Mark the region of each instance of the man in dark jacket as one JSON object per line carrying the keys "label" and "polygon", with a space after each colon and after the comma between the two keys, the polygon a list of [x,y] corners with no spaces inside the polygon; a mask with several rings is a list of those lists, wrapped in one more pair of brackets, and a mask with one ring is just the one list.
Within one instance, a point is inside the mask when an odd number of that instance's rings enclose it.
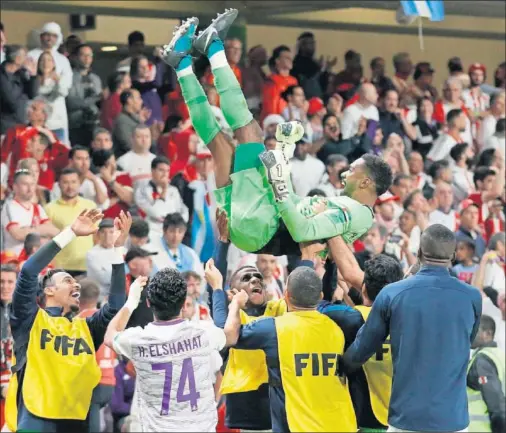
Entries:
{"label": "man in dark jacket", "polygon": [[493,341],[495,333],[495,321],[489,316],[482,314],[478,332],[472,346],[475,351],[470,362],[467,377],[467,388],[470,420],[469,431],[491,432],[495,433],[504,432],[506,428],[505,389],[505,361],[504,352],[497,348],[497,343]]}
{"label": "man in dark jacket", "polygon": [[26,106],[29,99],[33,99],[36,94],[37,85],[36,78],[36,66],[33,60],[27,58],[25,47],[17,46],[11,46],[7,49],[5,60],[0,66],[0,134],[5,134],[7,129],[18,124],[26,123]]}

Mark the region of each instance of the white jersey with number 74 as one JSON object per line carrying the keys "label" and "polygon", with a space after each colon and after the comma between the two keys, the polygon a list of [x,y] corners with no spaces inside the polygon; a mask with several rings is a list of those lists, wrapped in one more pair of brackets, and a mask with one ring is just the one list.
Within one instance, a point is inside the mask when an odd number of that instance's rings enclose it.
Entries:
{"label": "white jersey with number 74", "polygon": [[136,387],[138,418],[142,432],[162,431],[167,432],[216,432],[217,416],[214,389],[215,376],[223,363],[219,352],[225,345],[226,340],[224,332],[211,323],[195,322],[181,319],[168,322],[154,322],[143,328],[139,327],[131,328],[117,335],[114,341],[114,348],[116,352],[125,356],[133,362],[137,374]]}

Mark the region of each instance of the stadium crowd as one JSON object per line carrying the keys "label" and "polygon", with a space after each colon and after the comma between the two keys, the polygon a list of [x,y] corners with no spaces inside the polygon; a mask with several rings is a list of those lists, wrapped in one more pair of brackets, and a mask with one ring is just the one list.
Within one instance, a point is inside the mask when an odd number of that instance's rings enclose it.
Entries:
{"label": "stadium crowd", "polygon": [[[238,289],[240,272],[257,267],[256,277],[265,285],[265,298],[250,316],[277,315],[265,312],[267,301],[282,300],[288,275],[308,259],[323,282],[324,299],[331,305],[370,306],[375,297],[365,294],[348,269],[336,265],[337,257],[323,258],[307,245],[301,245],[301,256],[248,255],[229,242],[227,219],[216,207],[213,157],[193,128],[175,73],[156,55],[146,54],[144,35],[139,30],[128,34],[129,55],[104,82],[93,71],[93,48],[75,35],[63,35],[57,23],[46,23],[40,31],[40,48],[28,51],[22,46],[8,45],[8,28],[1,27],[0,101],[1,169],[1,398],[2,420],[13,360],[13,336],[8,326],[13,292],[22,266],[32,255],[76,220],[83,210],[98,209],[104,214],[97,233],[75,238],[41,272],[51,278],[51,269],[64,269],[80,283],[80,317],[87,317],[117,295],[117,249],[124,259],[126,292],[137,277],[151,278],[166,266],[180,271],[188,288],[182,316],[192,321],[214,321],[219,328],[225,325],[226,301],[216,306],[212,275],[204,267],[212,257],[228,287]],[[242,65],[243,43],[238,39],[225,40],[226,57],[244,93],[249,108],[263,129],[265,148],[276,148],[275,130],[279,123],[298,120],[306,130],[291,161],[291,178],[296,195],[338,197],[343,189],[341,175],[364,154],[378,155],[389,164],[395,177],[391,187],[374,205],[375,222],[366,235],[353,243],[351,260],[365,273],[366,287],[376,277],[388,284],[417,272],[422,233],[433,224],[442,224],[456,234],[457,245],[450,272],[458,279],[478,288],[483,302],[482,326],[493,337],[484,344],[505,350],[505,242],[506,62],[489,72],[481,63],[464,65],[458,57],[448,59],[448,71],[435,71],[428,62],[412,63],[409,53],[395,54],[390,75],[387,59],[376,57],[363,66],[360,53],[350,49],[344,55],[344,69],[337,71],[337,58],[317,58],[317,42],[311,32],[299,35],[296,52],[283,44],[269,53],[261,46],[250,47]],[[224,354],[224,366],[216,385],[219,417],[218,431],[271,430],[267,379],[256,378],[256,358],[231,350]],[[103,375],[92,397],[90,431],[136,431],[135,371],[129,360],[102,345],[96,356]],[[234,141],[232,129],[224,118],[208,61],[203,56],[194,66],[221,129]],[[145,326],[154,320],[144,293],[126,327]],[[486,399],[492,432],[504,431],[504,411]],[[395,260],[400,276],[381,274],[381,259]],[[446,76],[442,90],[432,86],[435,74]],[[239,380],[248,380],[246,391],[237,392]],[[468,379],[470,394],[480,388]],[[374,411],[379,424],[381,429],[387,422]]]}

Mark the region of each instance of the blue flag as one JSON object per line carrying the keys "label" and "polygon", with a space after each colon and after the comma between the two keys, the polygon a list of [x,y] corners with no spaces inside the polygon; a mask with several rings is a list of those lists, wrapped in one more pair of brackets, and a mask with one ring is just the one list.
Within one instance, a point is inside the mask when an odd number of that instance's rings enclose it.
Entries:
{"label": "blue flag", "polygon": [[444,7],[444,1],[417,1],[409,0],[407,1],[401,1],[404,13],[408,16],[417,16],[422,17],[429,18],[430,21],[443,21],[445,16]]}

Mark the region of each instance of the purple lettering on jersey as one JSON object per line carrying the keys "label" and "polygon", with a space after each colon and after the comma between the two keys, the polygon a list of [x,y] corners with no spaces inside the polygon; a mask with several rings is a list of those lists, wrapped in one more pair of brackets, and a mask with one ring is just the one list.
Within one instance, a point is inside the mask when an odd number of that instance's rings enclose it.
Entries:
{"label": "purple lettering on jersey", "polygon": [[[184,359],[182,369],[181,376],[178,388],[176,397],[178,402],[183,402],[190,401],[191,411],[197,411],[198,407],[197,402],[200,397],[200,393],[196,389],[195,381],[194,370],[191,357],[186,359]],[[189,392],[186,394],[184,394],[186,381],[188,381]]]}
{"label": "purple lettering on jersey", "polygon": [[177,343],[177,353],[183,352],[184,350],[183,344],[179,341]]}
{"label": "purple lettering on jersey", "polygon": [[175,355],[177,352],[176,346],[175,343],[169,343],[169,351],[171,355]]}
{"label": "purple lettering on jersey", "polygon": [[186,351],[192,350],[191,340],[187,339],[183,341],[185,348]]}
{"label": "purple lettering on jersey", "polygon": [[147,356],[145,348],[141,346],[136,347],[138,348],[139,357],[145,357]]}
{"label": "purple lettering on jersey", "polygon": [[193,342],[192,340],[193,345],[192,349],[196,349],[201,347],[201,339],[200,341],[201,336],[200,335],[196,337],[193,337]]}
{"label": "purple lettering on jersey", "polygon": [[[194,370],[192,360],[190,357],[183,360],[181,374],[179,380],[178,388],[176,396],[177,403],[190,402],[191,410],[196,412],[198,409],[198,399],[200,398],[200,394],[196,389]],[[162,399],[162,403],[160,415],[165,416],[169,415],[170,403],[170,396],[172,385],[173,362],[165,362],[167,363],[152,364],[152,371],[165,371],[165,376]],[[187,381],[188,383],[188,393],[184,394]]]}
{"label": "purple lettering on jersey", "polygon": [[152,364],[152,370],[158,371],[163,370],[165,371],[165,376],[163,392],[162,400],[162,404],[160,414],[163,416],[168,415],[169,412],[170,396],[172,384],[172,374],[173,366],[172,362],[167,362],[169,363]]}

